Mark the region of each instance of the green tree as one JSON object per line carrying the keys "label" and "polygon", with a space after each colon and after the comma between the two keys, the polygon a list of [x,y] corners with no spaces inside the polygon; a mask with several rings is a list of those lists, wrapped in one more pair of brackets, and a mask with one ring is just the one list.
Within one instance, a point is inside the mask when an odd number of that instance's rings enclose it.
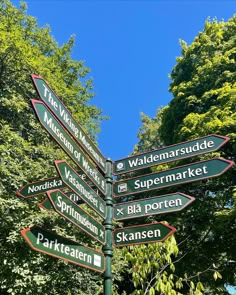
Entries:
{"label": "green tree", "polygon": [[[158,148],[164,145],[169,145],[210,134],[218,134],[230,137],[230,141],[217,152],[169,164],[168,168],[188,163],[219,156],[235,161],[236,147],[236,61],[236,40],[235,36],[236,24],[236,15],[227,21],[207,20],[203,31],[196,36],[192,44],[188,45],[183,41],[179,42],[182,49],[182,56],[177,58],[177,63],[170,74],[171,82],[170,87],[173,97],[169,105],[158,111],[155,119],[146,117],[140,133],[140,141],[135,150],[144,151],[150,147]],[[190,207],[178,213],[161,216],[177,229],[175,236],[179,247],[178,257],[173,262],[175,266],[175,275],[184,278],[190,278],[195,286],[199,279],[204,286],[206,294],[227,294],[226,285],[236,285],[235,269],[236,245],[235,231],[236,227],[235,219],[236,213],[235,203],[236,197],[235,166],[221,176],[216,178],[158,191],[158,194],[179,191],[193,196],[197,199]],[[182,291],[185,295],[188,291],[188,286],[184,282]],[[156,129],[157,138],[154,139],[153,125]],[[166,165],[157,169],[167,169]],[[155,217],[157,221],[161,217]]]}
{"label": "green tree", "polygon": [[20,234],[20,230],[35,225],[39,225],[82,243],[91,245],[95,248],[102,248],[98,243],[93,242],[84,234],[55,213],[41,210],[38,206],[45,196],[34,197],[29,200],[23,200],[16,196],[16,191],[27,183],[55,175],[54,159],[65,159],[71,162],[65,154],[41,127],[37,120],[30,103],[31,98],[39,99],[31,81],[30,74],[41,75],[48,83],[94,140],[99,130],[100,123],[104,118],[97,107],[87,103],[94,96],[92,82],[87,76],[89,72],[88,68],[84,66],[83,62],[72,59],[71,55],[74,44],[74,37],[70,38],[67,43],[59,46],[56,41],[50,34],[50,28],[38,26],[35,18],[27,15],[26,6],[23,2],[19,10],[7,0],[1,0],[0,5],[0,123],[0,153],[1,157],[0,170],[0,266],[0,294],[102,294],[102,276],[96,273],[31,250]]}

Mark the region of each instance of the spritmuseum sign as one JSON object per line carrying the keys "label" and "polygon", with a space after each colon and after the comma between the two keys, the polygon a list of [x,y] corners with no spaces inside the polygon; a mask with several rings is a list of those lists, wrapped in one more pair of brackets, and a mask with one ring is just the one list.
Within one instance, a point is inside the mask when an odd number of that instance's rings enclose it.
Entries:
{"label": "spritmuseum sign", "polygon": [[105,230],[104,226],[97,221],[83,209],[74,202],[68,197],[59,190],[48,191],[47,194],[49,199],[52,205],[56,212],[78,227],[84,231],[92,237],[103,244],[105,244]]}

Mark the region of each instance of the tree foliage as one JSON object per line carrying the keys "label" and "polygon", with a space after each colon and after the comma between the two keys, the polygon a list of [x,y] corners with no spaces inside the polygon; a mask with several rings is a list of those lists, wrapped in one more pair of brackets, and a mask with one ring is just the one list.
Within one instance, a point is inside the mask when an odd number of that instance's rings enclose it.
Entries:
{"label": "tree foliage", "polygon": [[[94,140],[99,130],[100,123],[104,118],[97,107],[87,103],[94,96],[92,82],[87,76],[90,70],[81,62],[72,59],[71,55],[75,41],[73,36],[64,44],[60,46],[50,34],[50,28],[38,26],[35,18],[27,15],[25,3],[19,9],[15,8],[9,0],[2,0],[0,4],[0,151],[1,158],[0,176],[0,265],[1,294],[76,294],[102,294],[102,277],[96,273],[31,250],[20,235],[20,230],[35,225],[50,229],[64,236],[99,249],[99,245],[54,212],[39,209],[38,204],[44,196],[23,200],[16,196],[15,191],[27,183],[55,175],[54,160],[65,159],[73,165],[65,154],[43,130],[37,121],[30,105],[30,98],[38,98],[30,77],[31,73],[42,76],[48,83]],[[177,229],[175,236],[168,238],[165,242],[119,249],[114,250],[113,271],[114,277],[113,294],[161,294],[165,295],[192,294],[227,294],[225,284],[236,285],[235,278],[235,200],[236,196],[235,167],[223,175],[217,178],[158,191],[159,194],[179,191],[196,197],[195,202],[181,212],[145,218],[142,223],[156,221],[166,221]],[[170,90],[173,94],[173,98],[169,105],[159,110],[154,118],[142,115],[143,125],[139,133],[140,143],[134,148],[135,153],[157,148],[205,135],[216,133],[230,137],[230,141],[220,151],[192,159],[159,166],[154,168],[160,170],[207,158],[222,156],[235,161],[236,142],[236,117],[235,104],[236,100],[235,67],[236,49],[236,16],[227,21],[207,20],[203,29],[189,46],[181,40],[182,54],[172,72]]]}
{"label": "tree foliage", "polygon": [[[227,21],[206,20],[203,31],[198,34],[189,46],[181,39],[182,56],[177,58],[177,62],[170,75],[171,81],[170,87],[173,97],[169,105],[158,111],[156,117],[152,118],[144,117],[143,125],[140,131],[140,141],[135,151],[144,151],[152,147],[156,148],[211,134],[218,134],[227,136],[231,139],[226,145],[216,152],[193,158],[175,162],[168,165],[169,168],[196,161],[217,157],[222,157],[235,161],[236,145],[236,60],[236,39],[235,35],[236,25],[236,15]],[[177,229],[175,236],[179,249],[179,253],[175,263],[175,276],[191,279],[193,285],[202,284],[205,294],[227,294],[226,285],[236,285],[235,269],[236,245],[235,233],[236,225],[235,221],[236,211],[235,203],[236,199],[235,166],[220,177],[191,184],[180,185],[170,189],[160,190],[157,194],[179,191],[195,197],[195,202],[189,207],[178,213],[161,216]],[[187,284],[183,284],[182,294],[190,293]],[[168,168],[163,164],[158,170]],[[157,216],[156,220],[161,220]]]}
{"label": "tree foliage", "polygon": [[71,55],[75,41],[73,36],[64,44],[60,46],[50,34],[50,27],[39,27],[35,18],[27,15],[26,4],[22,3],[19,9],[13,6],[9,0],[2,0],[0,4],[0,120],[0,153],[1,157],[0,170],[0,219],[1,223],[0,232],[0,279],[1,283],[0,294],[102,294],[102,276],[96,273],[34,251],[27,245],[20,234],[20,230],[34,225],[38,225],[55,231],[59,234],[85,244],[89,244],[95,248],[101,248],[98,244],[90,240],[80,231],[66,222],[57,214],[40,210],[37,204],[43,200],[44,196],[39,196],[26,201],[16,196],[16,191],[25,184],[55,175],[54,159],[69,159],[38,123],[30,103],[31,98],[39,99],[31,81],[30,74],[41,75],[45,79],[90,135],[95,140],[98,132],[100,123],[104,118],[97,107],[87,103],[94,96],[93,91],[92,80],[87,77],[89,70],[82,62],[72,59]]}

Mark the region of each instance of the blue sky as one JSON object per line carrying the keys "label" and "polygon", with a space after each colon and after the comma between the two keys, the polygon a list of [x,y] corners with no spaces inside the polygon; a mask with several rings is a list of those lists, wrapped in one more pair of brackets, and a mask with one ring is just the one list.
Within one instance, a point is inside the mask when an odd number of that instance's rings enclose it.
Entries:
{"label": "blue sky", "polygon": [[[203,30],[205,20],[209,17],[227,21],[236,11],[236,1],[224,0],[207,1],[189,0],[182,1],[178,0],[134,1],[110,1],[50,0],[28,0],[28,14],[36,17],[40,26],[50,25],[51,33],[60,45],[68,41],[69,37],[74,34],[77,38],[73,53],[73,59],[84,60],[85,65],[91,69],[89,76],[94,79],[94,91],[96,95],[90,102],[103,110],[103,114],[110,117],[109,121],[104,121],[101,126],[101,132],[98,136],[99,148],[105,157],[109,157],[114,160],[126,157],[132,152],[134,146],[138,141],[137,134],[141,126],[140,113],[142,112],[151,117],[155,116],[157,109],[161,106],[167,105],[172,98],[168,90],[170,81],[168,75],[176,63],[176,57],[180,55],[179,38],[190,44],[199,31]],[[18,5],[20,0],[13,0],[13,4]]]}
{"label": "blue sky", "polygon": [[[179,39],[183,39],[190,45],[197,33],[203,30],[205,20],[209,17],[227,21],[236,13],[236,1],[224,0],[184,0],[123,1],[61,0],[28,0],[28,14],[36,17],[40,26],[48,24],[51,28],[51,33],[60,45],[68,41],[71,35],[76,35],[76,42],[73,53],[73,59],[84,60],[85,65],[91,69],[89,76],[94,79],[94,91],[97,96],[90,102],[103,110],[103,114],[110,117],[109,121],[104,121],[101,126],[101,132],[98,136],[99,148],[105,157],[110,157],[113,161],[126,157],[131,154],[134,146],[138,141],[137,134],[141,126],[140,113],[142,112],[151,117],[155,116],[157,109],[168,104],[172,98],[168,90],[170,81],[168,77],[176,63],[176,57],[180,55]],[[12,3],[18,7],[20,0],[13,0]]]}

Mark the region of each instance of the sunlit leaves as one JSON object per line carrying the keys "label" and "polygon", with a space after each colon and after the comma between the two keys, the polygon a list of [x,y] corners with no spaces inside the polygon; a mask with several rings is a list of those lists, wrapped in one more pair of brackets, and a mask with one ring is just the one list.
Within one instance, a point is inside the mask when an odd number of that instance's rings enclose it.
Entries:
{"label": "sunlit leaves", "polygon": [[[216,157],[222,157],[235,161],[236,149],[236,56],[235,44],[236,16],[234,16],[226,22],[208,19],[205,23],[204,30],[195,37],[193,42],[189,45],[181,39],[182,56],[176,58],[177,62],[170,75],[171,80],[170,91],[173,95],[171,102],[154,118],[146,118],[140,131],[140,146],[137,145],[136,150],[140,148],[143,152],[158,143],[157,147],[166,146],[211,134],[218,134],[229,137],[230,141],[223,147],[214,153],[210,153],[197,157],[193,157],[180,162],[183,164]],[[182,213],[174,215],[168,215],[168,222],[177,228],[175,236],[179,244],[179,261],[170,268],[176,276],[175,287],[184,290],[183,294],[200,294],[204,292],[208,294],[227,294],[226,285],[235,285],[235,251],[233,246],[235,242],[235,218],[236,214],[235,189],[235,165],[228,172],[214,179],[187,185],[178,186],[178,190],[196,197],[194,204]],[[153,126],[156,121],[156,129],[158,142],[154,140]],[[159,293],[163,288],[163,281],[159,280],[158,287]],[[169,168],[159,164],[158,170]],[[180,163],[166,164],[172,167]]]}
{"label": "sunlit leaves", "polygon": [[[91,136],[95,139],[102,119],[101,111],[95,106],[89,106],[90,99],[94,97],[92,80],[86,77],[89,71],[82,61],[73,60],[71,55],[75,40],[72,36],[61,47],[51,35],[49,26],[39,27],[35,18],[26,14],[27,5],[22,3],[18,10],[7,0],[1,0],[0,5],[0,127],[0,220],[1,225],[0,244],[0,279],[1,283],[0,294],[63,294],[80,294],[95,294],[102,286],[102,277],[89,271],[33,251],[23,240],[19,230],[35,225],[44,227],[86,244],[89,240],[86,235],[70,225],[53,211],[49,212],[39,209],[38,204],[45,196],[34,197],[29,200],[23,200],[16,196],[16,191],[25,184],[56,175],[54,161],[60,159],[70,161],[66,155],[42,128],[38,122],[31,106],[30,99],[39,99],[29,75],[33,73],[42,76],[72,112],[74,116],[87,130]],[[98,249],[102,247],[98,243],[93,246]]]}
{"label": "sunlit leaves", "polygon": [[136,290],[131,294],[180,294],[181,290],[183,286],[181,279],[174,275],[175,268],[174,261],[178,254],[179,250],[175,239],[172,234],[165,242],[161,243],[154,243],[147,245],[141,245],[133,247],[124,248],[125,258],[129,262],[130,268],[129,272],[132,276],[133,283]]}
{"label": "sunlit leaves", "polygon": [[[170,107],[165,110],[163,114],[163,124],[160,129],[161,138],[168,144],[177,140],[183,138],[181,127],[184,126],[183,121],[189,113],[196,113],[203,114],[212,106],[228,106],[233,111],[233,99],[231,90],[235,89],[235,36],[233,32],[235,31],[235,16],[227,22],[217,22],[217,20],[210,21],[206,21],[204,31],[199,33],[191,45],[187,45],[184,41],[180,42],[183,49],[183,58],[179,59],[177,64],[172,71],[171,76],[172,79],[170,91],[174,94],[175,99],[170,102]],[[220,101],[224,95],[224,101]]]}

